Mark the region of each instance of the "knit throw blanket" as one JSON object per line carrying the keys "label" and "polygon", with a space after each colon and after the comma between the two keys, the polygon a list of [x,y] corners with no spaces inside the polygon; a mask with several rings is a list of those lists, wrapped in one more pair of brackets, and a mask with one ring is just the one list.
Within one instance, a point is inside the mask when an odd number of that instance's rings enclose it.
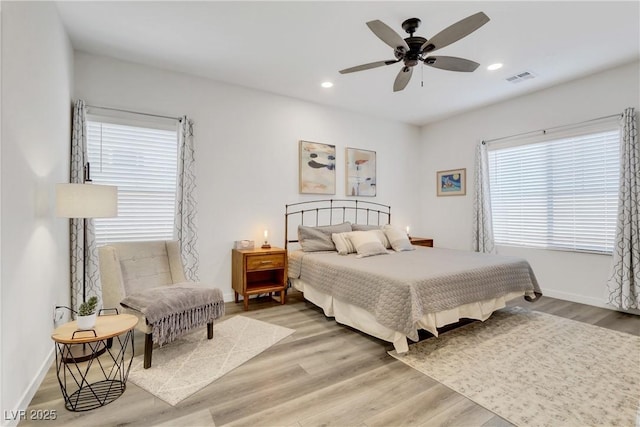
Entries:
{"label": "knit throw blanket", "polygon": [[191,329],[203,326],[212,321],[224,315],[225,309],[222,292],[218,289],[207,288],[193,284],[183,283],[152,288],[128,296],[119,303],[124,307],[139,311],[145,316],[147,324],[151,325],[153,341],[159,345],[165,344],[184,334],[188,333]]}

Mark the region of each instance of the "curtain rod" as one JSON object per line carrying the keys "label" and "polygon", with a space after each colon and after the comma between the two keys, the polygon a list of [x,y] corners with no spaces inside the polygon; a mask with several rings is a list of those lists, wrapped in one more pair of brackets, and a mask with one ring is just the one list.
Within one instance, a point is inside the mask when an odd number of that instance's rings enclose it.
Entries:
{"label": "curtain rod", "polygon": [[546,135],[547,131],[563,128],[575,126],[588,123],[590,122],[602,120],[615,117],[623,117],[623,113],[618,113],[616,114],[600,117],[571,124],[557,126],[549,128],[542,129],[531,131],[521,133],[503,137],[496,138],[488,140],[482,140],[482,145],[486,145],[490,143],[496,142],[501,140],[508,139],[541,132]]}
{"label": "curtain rod", "polygon": [[171,117],[169,116],[146,113],[128,110],[116,108],[100,106],[92,105],[87,104],[86,107],[90,108],[94,108],[115,111],[124,112],[133,114],[149,116],[169,119],[174,120],[181,122],[182,118]]}

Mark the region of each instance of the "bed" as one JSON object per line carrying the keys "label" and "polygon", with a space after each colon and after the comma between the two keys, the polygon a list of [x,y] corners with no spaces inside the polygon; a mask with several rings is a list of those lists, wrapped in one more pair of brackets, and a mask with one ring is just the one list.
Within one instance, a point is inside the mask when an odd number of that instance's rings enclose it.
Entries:
{"label": "bed", "polygon": [[[288,254],[288,274],[291,285],[303,293],[305,299],[322,308],[326,316],[334,317],[336,321],[393,344],[398,353],[408,352],[408,340],[418,341],[418,329],[425,329],[437,337],[439,328],[466,318],[484,321],[496,310],[504,307],[509,300],[520,297],[532,302],[542,295],[533,271],[527,261],[521,258],[486,254],[448,249],[411,246],[406,234],[391,226],[391,210],[389,206],[367,201],[330,199],[297,203],[286,206],[285,223],[285,244]],[[289,238],[294,229],[296,238]],[[351,247],[345,249],[344,241]]]}

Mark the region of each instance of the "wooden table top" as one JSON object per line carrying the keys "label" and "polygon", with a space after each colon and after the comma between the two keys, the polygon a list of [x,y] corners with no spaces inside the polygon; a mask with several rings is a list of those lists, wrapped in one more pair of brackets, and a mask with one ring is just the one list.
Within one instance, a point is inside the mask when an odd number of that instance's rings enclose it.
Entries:
{"label": "wooden table top", "polygon": [[277,253],[284,252],[283,248],[273,246],[269,248],[264,249],[259,246],[251,249],[236,249],[234,248],[233,250],[241,253],[252,254],[262,254]]}
{"label": "wooden table top", "polygon": [[[72,321],[60,326],[53,331],[51,337],[54,341],[65,344],[75,344],[99,341],[118,336],[134,328],[138,322],[138,318],[130,314],[120,314],[116,315],[107,315],[97,316],[95,325],[93,330],[82,331],[75,334],[75,338],[71,338],[78,329],[76,321]],[[92,331],[95,330],[95,335]]]}

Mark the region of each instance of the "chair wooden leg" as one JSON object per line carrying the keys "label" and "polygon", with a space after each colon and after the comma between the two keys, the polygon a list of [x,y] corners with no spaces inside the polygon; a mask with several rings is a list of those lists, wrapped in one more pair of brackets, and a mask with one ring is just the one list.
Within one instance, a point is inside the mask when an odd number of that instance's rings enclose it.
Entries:
{"label": "chair wooden leg", "polygon": [[214,334],[214,324],[213,322],[209,322],[207,325],[207,337],[208,339],[212,339]]}
{"label": "chair wooden leg", "polygon": [[147,369],[151,367],[153,346],[152,333],[146,333],[145,336],[144,357],[144,361],[143,365],[144,369]]}

